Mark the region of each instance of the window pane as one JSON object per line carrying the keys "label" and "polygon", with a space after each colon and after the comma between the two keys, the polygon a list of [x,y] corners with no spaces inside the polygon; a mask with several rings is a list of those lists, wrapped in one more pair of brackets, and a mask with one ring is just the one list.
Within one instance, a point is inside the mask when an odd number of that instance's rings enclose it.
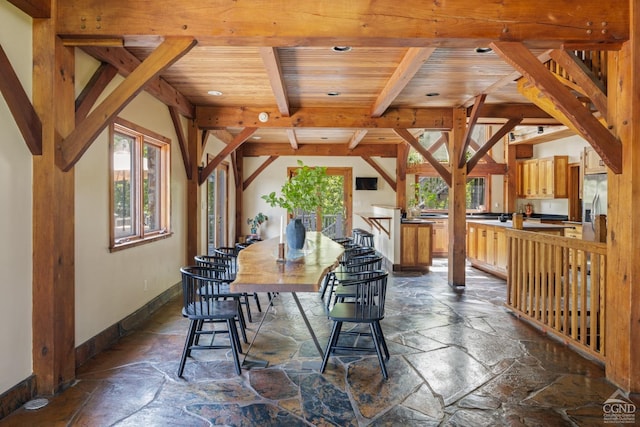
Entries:
{"label": "window pane", "polygon": [[114,139],[113,164],[113,177],[114,181],[113,204],[114,210],[113,215],[115,220],[114,229],[116,238],[122,238],[136,234],[135,211],[135,195],[132,177],[132,172],[134,169],[134,162],[135,142],[134,138],[124,134],[116,133]]}
{"label": "window pane", "polygon": [[160,196],[161,182],[161,151],[159,147],[151,144],[144,144],[142,161],[143,175],[143,200],[144,228],[145,232],[158,231],[161,229],[161,200]]}
{"label": "window pane", "polygon": [[[448,204],[449,188],[442,178],[438,177],[419,177],[420,189],[420,204],[423,209],[438,210],[448,209]],[[476,210],[485,208],[485,198],[486,194],[485,187],[485,177],[477,177],[475,178],[467,178],[466,193],[466,209],[471,209]]]}

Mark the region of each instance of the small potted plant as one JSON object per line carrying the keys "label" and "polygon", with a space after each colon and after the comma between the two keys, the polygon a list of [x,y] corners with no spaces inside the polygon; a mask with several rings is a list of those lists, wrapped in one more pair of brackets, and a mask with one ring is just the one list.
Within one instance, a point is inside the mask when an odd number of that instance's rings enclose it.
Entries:
{"label": "small potted plant", "polygon": [[291,249],[302,249],[305,241],[305,229],[300,217],[306,212],[315,212],[322,203],[324,195],[327,192],[326,167],[311,167],[304,165],[302,161],[298,160],[298,167],[294,174],[283,184],[280,195],[276,195],[276,191],[261,197],[272,207],[278,206],[285,209],[295,218],[287,226],[287,243]]}
{"label": "small potted plant", "polygon": [[267,216],[261,212],[252,218],[247,218],[247,223],[250,227],[250,231],[252,235],[257,235],[260,227],[264,222],[268,221],[268,216]]}

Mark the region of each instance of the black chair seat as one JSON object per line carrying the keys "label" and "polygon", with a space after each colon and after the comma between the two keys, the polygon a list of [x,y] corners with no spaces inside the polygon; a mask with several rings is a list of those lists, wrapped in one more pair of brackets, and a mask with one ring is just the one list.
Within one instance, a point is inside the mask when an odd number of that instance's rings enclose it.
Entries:
{"label": "black chair seat", "polygon": [[211,313],[215,313],[215,317],[222,320],[233,319],[238,315],[238,304],[236,300],[211,300],[206,302],[208,307],[204,308],[199,304],[191,304],[182,310],[183,316],[193,319],[207,319],[211,317]]}
{"label": "black chair seat", "polygon": [[359,323],[369,323],[382,320],[384,317],[384,309],[375,305],[369,305],[365,306],[351,302],[342,302],[334,305],[331,310],[329,316],[330,319],[335,321]]}

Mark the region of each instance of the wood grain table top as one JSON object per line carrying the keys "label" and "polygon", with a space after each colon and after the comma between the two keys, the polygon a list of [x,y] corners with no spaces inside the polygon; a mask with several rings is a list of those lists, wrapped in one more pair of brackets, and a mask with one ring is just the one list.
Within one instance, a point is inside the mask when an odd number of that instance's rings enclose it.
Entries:
{"label": "wood grain table top", "polygon": [[317,292],[320,288],[323,276],[338,265],[338,260],[344,251],[344,247],[319,232],[307,232],[305,248],[301,251],[287,252],[285,262],[277,262],[279,237],[255,243],[240,251],[238,257],[238,270],[235,281],[231,283],[231,292]]}

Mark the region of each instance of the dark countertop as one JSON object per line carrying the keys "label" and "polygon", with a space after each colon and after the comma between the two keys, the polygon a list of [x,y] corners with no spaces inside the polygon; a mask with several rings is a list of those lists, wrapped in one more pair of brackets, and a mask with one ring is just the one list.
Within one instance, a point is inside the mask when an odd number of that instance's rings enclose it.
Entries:
{"label": "dark countertop", "polygon": [[434,224],[434,221],[430,221],[432,220],[417,218],[419,219],[403,219],[401,220],[401,224]]}
{"label": "dark countertop", "polygon": [[[523,230],[553,230],[569,228],[575,228],[571,225],[567,224],[562,224],[544,223],[535,221],[531,221],[523,220]],[[467,222],[471,222],[478,223],[506,228],[513,228],[513,224],[511,220],[504,222],[497,220],[469,220],[468,218]]]}

